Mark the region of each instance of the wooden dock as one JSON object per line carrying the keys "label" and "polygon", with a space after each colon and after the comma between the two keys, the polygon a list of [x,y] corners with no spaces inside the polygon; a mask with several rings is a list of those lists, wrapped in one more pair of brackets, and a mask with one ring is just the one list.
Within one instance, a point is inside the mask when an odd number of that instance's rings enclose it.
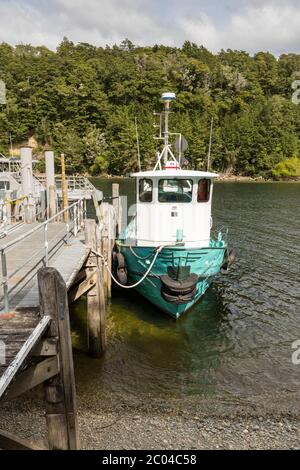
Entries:
{"label": "wooden dock", "polygon": [[[32,234],[20,242],[12,245],[7,251],[6,259],[7,265],[7,275],[10,279],[9,286],[11,297],[9,304],[9,308],[14,310],[21,308],[35,308],[39,306],[39,301],[37,279],[36,275],[39,268],[45,265],[44,243],[44,230],[39,230],[40,224],[36,223],[30,225],[30,230],[37,228]],[[54,267],[59,271],[67,285],[70,286],[82,266],[88,255],[89,251],[84,242],[84,234],[81,230],[75,238],[72,233],[67,233],[65,224],[58,222],[48,224],[48,266]],[[24,224],[11,234],[5,238],[5,245],[12,243],[17,239],[26,235],[29,230],[29,226]],[[0,307],[4,307],[2,297]],[[21,268],[14,274],[18,267]]]}
{"label": "wooden dock", "polygon": [[[106,300],[109,295],[109,282],[102,269],[102,264],[94,251],[105,252],[110,259],[112,244],[108,244],[107,235],[102,238],[94,220],[84,220],[82,201],[78,201],[54,217],[42,223],[21,224],[0,240],[0,249],[2,273],[0,308],[0,403],[14,398],[42,383],[45,390],[45,402],[49,449],[78,449],[80,445],[77,424],[75,384],[70,330],[69,303],[87,293],[88,339],[90,355],[98,357],[104,352],[106,343],[105,320]],[[9,434],[4,430],[0,430],[0,449],[36,449],[34,444]],[[111,220],[104,220],[103,233],[107,234],[106,226],[111,224]],[[102,212],[110,217],[112,206]]]}

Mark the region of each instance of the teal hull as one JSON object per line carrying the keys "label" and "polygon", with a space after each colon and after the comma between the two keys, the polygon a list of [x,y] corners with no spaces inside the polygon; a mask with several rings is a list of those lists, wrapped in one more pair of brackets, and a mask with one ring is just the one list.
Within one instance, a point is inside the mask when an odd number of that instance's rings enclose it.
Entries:
{"label": "teal hull", "polygon": [[[154,305],[171,316],[176,319],[193,306],[204,294],[208,288],[214,276],[219,273],[223,263],[226,250],[226,245],[219,248],[187,249],[179,247],[165,248],[160,252],[150,273],[144,281],[135,288],[138,292]],[[182,266],[191,265],[191,272],[197,274],[199,279],[196,285],[196,292],[193,299],[183,304],[175,304],[164,299],[161,293],[162,284],[160,278],[161,275],[166,275],[168,267],[173,266]],[[155,248],[151,247],[129,247],[120,243],[119,248],[125,259],[128,276],[128,285],[134,284],[140,280],[149,267],[154,256]]]}

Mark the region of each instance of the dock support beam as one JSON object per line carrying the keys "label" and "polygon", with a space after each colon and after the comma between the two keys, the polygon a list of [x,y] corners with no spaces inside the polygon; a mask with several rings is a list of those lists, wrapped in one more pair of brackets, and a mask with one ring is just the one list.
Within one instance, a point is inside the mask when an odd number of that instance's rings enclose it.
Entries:
{"label": "dock support beam", "polygon": [[51,338],[58,338],[58,342],[59,374],[51,379],[45,382],[46,419],[47,423],[49,447],[52,450],[64,450],[68,449],[75,450],[79,448],[79,436],[78,432],[76,398],[74,371],[71,338],[67,291],[66,285],[58,271],[53,268],[41,268],[38,272],[38,280],[40,303],[40,311],[41,315],[49,315],[52,319],[48,336]]}
{"label": "dock support beam", "polygon": [[[110,271],[112,271],[112,251],[115,243],[116,229],[116,220],[115,211],[112,205],[108,203],[101,203],[102,219],[102,224],[101,243],[102,249],[101,251],[104,257],[108,264]],[[111,278],[107,270],[105,268],[104,273],[104,288],[106,297],[109,299],[111,298],[111,289],[112,283]]]}
{"label": "dock support beam", "polygon": [[[61,177],[62,193],[63,209],[66,209],[68,206],[68,185],[65,170],[65,156],[62,152],[61,157]],[[68,214],[66,210],[63,215],[64,221],[66,224],[68,221]]]}
{"label": "dock support beam", "polygon": [[[104,353],[106,346],[106,304],[103,283],[102,263],[98,256],[91,253],[86,263],[86,268],[88,271],[88,275],[94,276],[94,284],[87,294],[87,306],[88,340],[89,354],[94,357],[99,357]],[[85,244],[91,249],[97,251],[101,251],[101,247],[99,245],[97,233],[97,226],[95,220],[91,219],[87,219],[85,223]]]}
{"label": "dock support beam", "polygon": [[48,218],[53,217],[56,213],[56,193],[55,178],[54,155],[54,151],[46,151],[45,154],[46,173],[47,195],[47,212]]}
{"label": "dock support beam", "polygon": [[120,202],[119,188],[119,184],[117,183],[113,183],[112,186],[112,200],[115,213],[116,223],[116,236],[119,234],[120,230],[120,221],[121,215],[120,211],[121,207]]}

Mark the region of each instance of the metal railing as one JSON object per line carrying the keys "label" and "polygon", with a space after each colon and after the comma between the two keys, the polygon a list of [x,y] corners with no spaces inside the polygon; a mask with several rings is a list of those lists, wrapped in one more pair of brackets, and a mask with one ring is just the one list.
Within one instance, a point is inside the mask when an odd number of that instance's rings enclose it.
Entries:
{"label": "metal railing", "polygon": [[[67,179],[67,183],[68,191],[91,191],[95,190],[95,188],[88,178],[85,177],[80,175],[70,175],[65,179]],[[61,176],[55,175],[55,183],[57,190],[61,190],[62,188],[62,180]],[[35,178],[39,180],[39,182],[46,186],[46,176],[44,175],[35,175]]]}
{"label": "metal railing", "polygon": [[[45,266],[49,266],[49,259],[59,250],[62,245],[67,243],[72,236],[76,237],[79,231],[83,228],[86,215],[86,203],[85,199],[80,199],[65,209],[62,210],[55,215],[44,222],[39,224],[30,230],[4,245],[0,247],[0,254],[1,260],[3,296],[1,300],[1,304],[4,300],[4,311],[9,312],[9,300],[11,293],[15,291],[19,292],[33,279],[37,272],[37,268],[41,263]],[[7,253],[11,250],[15,248],[15,246],[39,231],[43,231],[44,235],[42,245],[19,266],[10,273],[8,271]],[[53,222],[59,222],[65,227],[51,239],[49,239],[48,230],[49,224]],[[33,266],[29,266],[27,271],[23,274],[19,272],[30,262],[33,262]],[[18,276],[14,283],[12,280],[18,273]],[[61,221],[66,217],[66,222]]]}
{"label": "metal railing", "polygon": [[[26,215],[26,205],[29,197],[25,196],[17,199],[0,199],[0,238],[6,236],[17,228],[21,225],[25,223]],[[46,210],[42,209],[40,200],[36,200],[38,201],[34,204],[35,209],[34,212],[34,217],[36,221],[40,221],[41,219],[45,220]]]}
{"label": "metal railing", "polygon": [[22,198],[14,200],[12,199],[7,200],[3,199],[0,200],[0,238],[7,235],[11,230],[19,226],[24,223],[25,212],[24,210],[23,201],[28,198]]}

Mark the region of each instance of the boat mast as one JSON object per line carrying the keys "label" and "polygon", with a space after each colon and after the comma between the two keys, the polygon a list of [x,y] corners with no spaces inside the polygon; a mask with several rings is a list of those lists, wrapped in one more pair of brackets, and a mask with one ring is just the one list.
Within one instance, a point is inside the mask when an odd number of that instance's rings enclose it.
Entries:
{"label": "boat mast", "polygon": [[169,121],[170,105],[171,101],[175,100],[177,98],[176,97],[175,93],[167,92],[169,93],[163,93],[161,98],[164,102],[164,116],[165,120],[164,131],[164,164],[166,164],[168,160],[169,146]]}
{"label": "boat mast", "polygon": [[168,153],[169,137],[169,133],[168,126],[169,122],[170,102],[169,100],[165,100],[164,104],[165,106],[164,114],[165,120],[164,139],[164,164],[166,164],[168,159]]}
{"label": "boat mast", "polygon": [[[161,116],[164,115],[164,127],[163,138],[161,135],[161,124],[160,127],[160,136],[157,138],[158,140],[163,139],[164,141],[164,146],[161,152],[162,153],[158,153],[157,161],[154,170],[161,169],[161,160],[166,167],[168,161],[168,157],[170,154],[171,159],[178,164],[178,162],[172,152],[170,147],[169,140],[169,121],[170,105],[171,101],[176,99],[176,94],[171,92],[167,92],[162,94],[161,98],[164,103],[164,110]],[[163,122],[161,118],[160,123]],[[154,125],[155,128],[159,126]]]}

